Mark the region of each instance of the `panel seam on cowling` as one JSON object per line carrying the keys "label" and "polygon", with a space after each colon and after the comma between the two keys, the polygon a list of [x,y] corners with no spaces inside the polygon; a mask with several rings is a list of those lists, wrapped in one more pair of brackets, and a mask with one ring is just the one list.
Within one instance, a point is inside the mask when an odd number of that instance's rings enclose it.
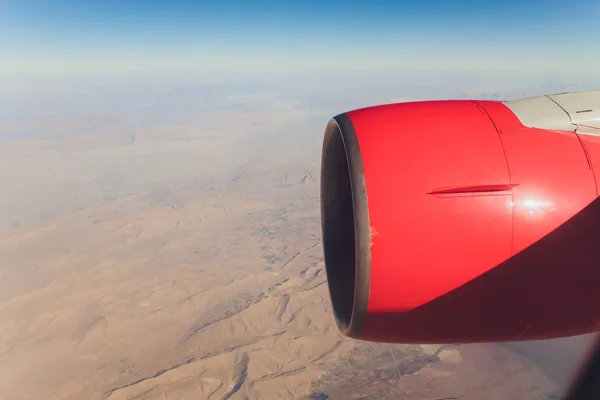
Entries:
{"label": "panel seam on cowling", "polygon": [[575,126],[577,125],[573,123],[571,116],[567,110],[558,103],[558,102],[548,95],[544,96],[546,97],[554,103],[567,114],[570,124]]}
{"label": "panel seam on cowling", "polygon": [[581,146],[589,166],[590,170],[591,170],[594,182],[596,191],[596,195],[598,198],[598,187],[596,179],[596,175],[593,166],[592,162],[584,142],[577,132],[576,131],[574,132]]}
{"label": "panel seam on cowling", "polygon": [[[501,131],[495,123],[493,119],[486,109],[482,106],[476,101],[472,100],[472,104],[473,103],[487,116],[497,132],[497,136],[504,155],[507,170],[510,184],[513,184],[508,157],[506,152],[504,144],[501,138]],[[515,221],[514,210],[512,210],[511,215],[511,239],[510,256],[512,256],[514,251],[514,231]],[[514,197],[511,191],[511,200],[514,204]]]}

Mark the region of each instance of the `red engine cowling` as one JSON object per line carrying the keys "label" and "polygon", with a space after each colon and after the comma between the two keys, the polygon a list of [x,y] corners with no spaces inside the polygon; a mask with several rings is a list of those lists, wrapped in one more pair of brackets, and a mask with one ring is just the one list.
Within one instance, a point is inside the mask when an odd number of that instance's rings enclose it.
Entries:
{"label": "red engine cowling", "polygon": [[[591,332],[600,327],[600,207],[596,179],[600,177],[600,136],[595,136],[591,125],[584,135],[573,121],[555,130],[536,128],[552,122],[553,114],[536,119],[540,109],[498,102],[461,100],[391,104],[360,109],[336,116],[327,126],[323,146],[321,178],[321,210],[325,262],[333,309],[338,326],[346,336],[373,341],[405,343],[455,343],[516,341],[569,336]],[[536,121],[524,126],[523,119]]]}

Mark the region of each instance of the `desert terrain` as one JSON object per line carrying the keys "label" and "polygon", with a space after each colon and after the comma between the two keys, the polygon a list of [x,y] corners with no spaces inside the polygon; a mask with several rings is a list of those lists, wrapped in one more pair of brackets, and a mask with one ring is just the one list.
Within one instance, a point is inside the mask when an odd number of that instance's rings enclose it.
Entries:
{"label": "desert terrain", "polygon": [[57,112],[2,122],[0,146],[0,179],[2,216],[0,220],[0,398],[8,400],[119,399],[401,399],[432,400],[507,399],[538,400],[554,398],[564,384],[519,349],[496,345],[393,345],[362,342],[342,337],[335,326],[327,286],[320,231],[319,175],[322,132],[329,117],[352,106],[393,97],[386,93],[358,99],[338,90],[325,97],[317,91],[290,95],[278,87],[244,87],[205,83],[176,89],[155,88],[132,100],[127,107],[107,101],[90,105],[77,117],[66,117]]}

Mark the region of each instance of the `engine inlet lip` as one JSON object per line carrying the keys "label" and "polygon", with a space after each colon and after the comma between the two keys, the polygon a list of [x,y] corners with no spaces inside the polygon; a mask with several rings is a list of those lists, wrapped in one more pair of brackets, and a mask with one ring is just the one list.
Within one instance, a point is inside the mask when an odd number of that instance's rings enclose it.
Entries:
{"label": "engine inlet lip", "polygon": [[[323,243],[328,284],[337,325],[341,332],[350,337],[359,338],[365,327],[370,286],[370,267],[371,251],[370,222],[368,208],[368,201],[363,164],[357,136],[350,117],[344,113],[333,118],[327,125],[323,145],[323,154],[321,170],[321,208]],[[332,212],[332,207],[336,207],[349,199],[340,198],[345,194],[333,189],[336,183],[330,170],[336,161],[331,158],[340,157],[341,152],[331,151],[331,146],[339,146],[340,139],[343,146],[343,153],[350,185],[352,208],[349,217],[353,219],[353,232],[343,232],[337,224],[338,211]],[[353,296],[339,294],[348,290],[348,279],[352,279]],[[350,243],[351,238],[341,238],[344,234],[353,235],[353,246],[340,247],[340,243]],[[352,258],[353,263],[341,265],[337,260],[344,260]],[[339,253],[347,253],[342,257]],[[353,255],[345,252],[352,251]]]}

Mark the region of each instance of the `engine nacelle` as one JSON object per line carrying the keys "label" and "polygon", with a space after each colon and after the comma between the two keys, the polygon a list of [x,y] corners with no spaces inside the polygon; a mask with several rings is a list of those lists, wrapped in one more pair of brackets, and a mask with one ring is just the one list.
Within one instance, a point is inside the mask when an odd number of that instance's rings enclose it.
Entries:
{"label": "engine nacelle", "polygon": [[321,210],[325,263],[333,309],[338,326],[346,336],[373,341],[405,343],[455,343],[517,341],[570,336],[596,331],[600,326],[600,203],[598,192],[600,181],[600,91],[558,94],[507,102],[459,100],[400,103],[365,108],[338,115],[328,123],[324,136],[321,173]]}

